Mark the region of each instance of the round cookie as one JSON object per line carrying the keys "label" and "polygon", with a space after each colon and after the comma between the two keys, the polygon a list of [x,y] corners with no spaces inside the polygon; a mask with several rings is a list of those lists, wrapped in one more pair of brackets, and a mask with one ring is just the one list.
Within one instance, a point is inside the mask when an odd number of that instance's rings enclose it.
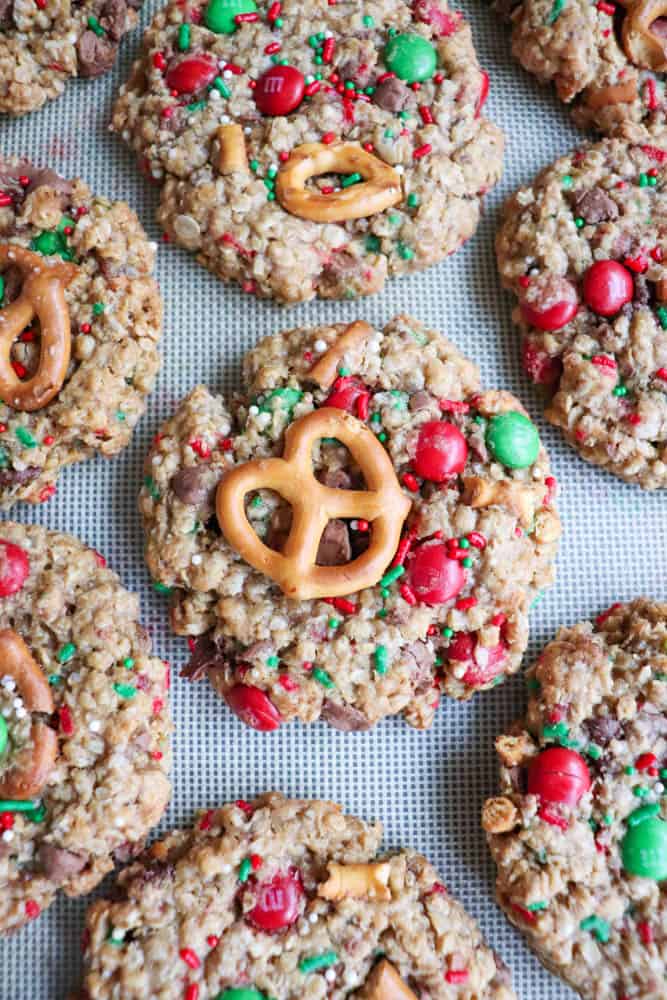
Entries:
{"label": "round cookie", "polygon": [[227,404],[202,385],[195,388],[161,429],[148,456],[140,503],[147,538],[146,557],[157,588],[170,593],[172,628],[190,640],[192,656],[184,674],[194,680],[206,675],[238,716],[257,729],[270,730],[295,717],[308,723],[320,718],[343,730],[366,729],[384,716],[401,713],[413,727],[429,727],[441,693],[463,699],[517,671],[528,640],[528,609],[540,590],[551,583],[560,525],[553,501],[556,486],[536,430],[516,398],[506,392],[480,389],[478,371],[450,342],[410,317],[400,316],[379,330],[364,323],[295,329],[263,340],[244,360],[244,391]]}
{"label": "round cookie", "polygon": [[497,8],[512,20],[512,52],[523,66],[543,83],[554,82],[560,100],[571,106],[573,120],[582,128],[594,127],[606,134],[622,122],[653,124],[665,122],[664,88],[667,77],[667,49],[662,8],[649,0],[621,0],[617,3],[604,0],[498,0]]}
{"label": "round cookie", "polygon": [[138,620],[138,599],[124,589],[103,558],[72,536],[4,521],[0,528],[0,886],[0,933],[18,929],[52,902],[59,888],[71,897],[90,892],[117,861],[126,861],[143,848],[145,834],[159,821],[171,793],[168,779],[170,719],[167,703],[167,676],[164,662],[150,655],[150,639]]}
{"label": "round cookie", "polygon": [[418,996],[483,1000],[511,1000],[515,997],[507,967],[484,942],[476,924],[450,895],[427,860],[409,849],[378,856],[383,828],[343,814],[340,807],[330,802],[290,800],[271,792],[250,803],[241,801],[202,813],[193,829],[172,832],[121,873],[113,894],[92,904],[87,915],[84,996],[91,1000],[123,996],[124,1000],[147,1000],[160,994],[161,1000],[257,1000],[269,996],[290,1000],[302,997],[414,998]]}
{"label": "round cookie", "polygon": [[618,1000],[622,997],[662,997],[666,970],[661,934],[667,914],[667,817],[664,780],[667,776],[667,604],[640,599],[625,605],[615,604],[594,621],[561,629],[528,672],[529,703],[525,719],[495,741],[501,764],[501,796],[486,801],[482,819],[497,867],[498,902],[544,964],[590,1000]]}
{"label": "round cookie", "polygon": [[142,168],[161,186],[160,222],[170,239],[197,253],[197,259],[222,279],[237,281],[246,292],[290,303],[314,298],[351,298],[381,290],[387,276],[422,269],[451,253],[475,232],[484,193],[498,181],[502,168],[503,134],[481,115],[489,80],[478,64],[468,25],[441,0],[420,0],[415,4],[378,0],[356,7],[319,0],[283,0],[281,5],[199,0],[186,7],[173,1],[157,14],[144,38],[143,53],[116,103],[112,125],[136,151]]}
{"label": "round cookie", "polygon": [[496,245],[502,282],[520,299],[513,316],[521,331],[523,364],[530,377],[548,391],[547,418],[562,430],[568,442],[587,460],[647,490],[667,487],[667,239],[667,193],[667,132],[627,126],[616,136],[584,147],[556,161],[506,202]]}
{"label": "round cookie", "polygon": [[133,429],[143,413],[147,394],[151,391],[159,365],[157,345],[161,333],[162,304],[153,273],[155,249],[128,204],[95,197],[81,180],[66,181],[50,169],[39,168],[20,158],[0,158],[0,339],[11,346],[10,363],[0,361],[0,507],[8,507],[18,499],[38,504],[52,496],[61,467],[94,455],[113,456],[128,444]]}
{"label": "round cookie", "polygon": [[137,11],[143,0],[45,0],[0,0],[0,114],[21,115],[37,109],[63,93],[67,81],[72,77],[93,78],[104,74],[113,68],[120,39],[137,24]]}

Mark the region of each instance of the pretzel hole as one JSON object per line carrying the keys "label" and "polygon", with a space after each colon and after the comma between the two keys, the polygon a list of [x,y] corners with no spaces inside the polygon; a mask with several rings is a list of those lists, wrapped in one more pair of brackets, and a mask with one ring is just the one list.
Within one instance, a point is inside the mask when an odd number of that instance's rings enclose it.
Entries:
{"label": "pretzel hole", "polygon": [[664,46],[667,41],[667,17],[661,16],[652,22],[649,29],[652,34],[657,37]]}
{"label": "pretzel hole", "polygon": [[363,177],[358,173],[347,174],[331,173],[314,175],[307,180],[304,187],[307,192],[326,195],[332,195],[355,185],[363,182]]}
{"label": "pretzel hole", "polygon": [[32,722],[31,714],[25,706],[15,683],[11,677],[1,677],[0,686],[0,745],[3,745],[0,754],[0,775],[10,769],[18,752],[32,746],[31,730]]}
{"label": "pretzel hole", "polygon": [[[10,352],[10,359],[16,375],[22,381],[26,381],[33,377],[39,366],[41,343],[41,325],[38,317],[34,317],[30,325],[21,332],[12,345]],[[0,300],[0,308],[5,308],[19,298],[23,284],[23,277],[19,268],[14,265],[9,265],[0,275],[3,281],[2,296]]]}

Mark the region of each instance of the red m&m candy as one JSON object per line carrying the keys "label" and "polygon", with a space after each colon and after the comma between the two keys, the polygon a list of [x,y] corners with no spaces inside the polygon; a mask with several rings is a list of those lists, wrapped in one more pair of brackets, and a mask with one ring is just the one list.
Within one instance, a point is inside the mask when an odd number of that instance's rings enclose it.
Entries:
{"label": "red m&m candy", "polygon": [[408,565],[408,576],[410,587],[419,601],[428,605],[440,604],[452,599],[461,591],[465,582],[464,569],[459,561],[448,556],[446,545],[441,542],[426,543],[414,550]]}
{"label": "red m&m candy", "polygon": [[528,340],[524,340],[522,347],[522,367],[534,383],[541,385],[551,385],[559,380],[563,367],[560,359],[552,357],[546,352]]}
{"label": "red m&m candy", "polygon": [[252,877],[247,883],[257,900],[255,905],[246,915],[246,920],[255,927],[268,933],[275,933],[292,925],[299,917],[304,891],[298,869],[292,867],[285,873],[279,872],[269,879],[261,882]]}
{"label": "red m&m candy", "polygon": [[172,64],[165,75],[165,81],[170,90],[174,91],[178,94],[194,93],[209,85],[217,75],[218,71],[216,63],[212,58],[204,54],[188,55]]}
{"label": "red m&m candy", "polygon": [[633,299],[634,293],[634,284],[632,276],[626,268],[617,261],[607,260],[595,262],[585,273],[583,281],[583,295],[586,303],[595,313],[607,317],[612,316],[619,312],[622,307]]}
{"label": "red m&m candy", "polygon": [[529,793],[537,795],[546,802],[575,806],[590,787],[591,781],[587,765],[582,756],[571,749],[560,747],[552,747],[541,752],[529,767],[527,788]]}
{"label": "red m&m candy", "polygon": [[451,660],[466,663],[466,670],[461,679],[466,684],[473,686],[480,686],[487,683],[495,677],[502,673],[507,657],[507,646],[502,641],[494,647],[482,647],[473,635],[461,631],[454,636],[446,650],[447,657]]}
{"label": "red m&m candy", "polygon": [[424,423],[420,430],[413,464],[416,473],[422,478],[436,482],[442,482],[452,476],[462,472],[465,466],[468,450],[466,440],[456,426],[448,422],[435,420]]}
{"label": "red m&m candy", "polygon": [[27,553],[20,547],[4,539],[0,539],[0,597],[7,597],[19,591],[23,586],[29,574],[30,566]]}
{"label": "red m&m candy", "polygon": [[338,385],[324,402],[323,406],[338,408],[342,409],[350,413],[354,412],[356,402],[359,397],[369,392],[361,381],[352,377],[340,378]]}
{"label": "red m&m candy", "polygon": [[554,331],[563,328],[575,317],[578,311],[578,296],[576,288],[568,279],[546,272],[544,272],[528,279],[520,306],[523,318],[530,325],[544,331]]}
{"label": "red m&m candy", "polygon": [[238,684],[225,693],[225,699],[232,711],[247,725],[254,729],[261,731],[272,731],[278,729],[282,721],[281,715],[265,693],[255,686]]}
{"label": "red m&m candy", "polygon": [[286,65],[277,65],[269,69],[257,80],[257,84],[253,92],[255,101],[258,108],[264,115],[277,116],[285,115],[297,108],[303,99],[305,88],[305,81],[302,73],[292,66]]}

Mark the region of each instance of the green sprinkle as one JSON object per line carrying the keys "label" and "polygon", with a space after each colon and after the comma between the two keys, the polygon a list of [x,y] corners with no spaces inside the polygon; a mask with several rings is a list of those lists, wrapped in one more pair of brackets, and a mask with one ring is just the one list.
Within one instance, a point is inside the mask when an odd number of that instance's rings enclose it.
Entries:
{"label": "green sprinkle", "polygon": [[384,443],[387,439],[387,435],[384,431],[377,435],[377,439],[382,443]]}
{"label": "green sprinkle", "polygon": [[441,635],[446,638],[451,638],[454,634],[454,630],[447,626],[446,626],[441,629]]}
{"label": "green sprinkle", "polygon": [[348,368],[344,366],[340,366],[338,369],[338,374],[342,377],[346,377],[350,375],[352,371]]}
{"label": "green sprinkle", "polygon": [[252,159],[249,164],[250,168],[253,172],[257,171],[259,167],[259,161],[255,159]]}
{"label": "green sprinkle", "polygon": [[611,930],[608,922],[597,915],[593,914],[580,922],[580,929],[584,931],[590,931],[597,940],[601,943],[607,943],[609,939]]}
{"label": "green sprinkle", "polygon": [[419,195],[413,192],[408,195],[407,200],[407,205],[412,208],[416,207],[420,204],[420,200]]}
{"label": "green sprinkle", "polygon": [[629,827],[634,827],[646,820],[657,815],[660,811],[660,807],[659,803],[651,803],[640,807],[633,811],[627,818],[627,823]]}
{"label": "green sprinkle", "polygon": [[1,304],[4,298],[5,285],[5,281],[4,277],[0,274],[0,304]]}
{"label": "green sprinkle", "polygon": [[565,723],[560,722],[554,725],[548,725],[543,728],[543,736],[545,740],[556,740],[560,741],[569,737],[569,729]]}
{"label": "green sprinkle", "polygon": [[48,676],[48,681],[49,685],[53,686],[57,686],[62,682],[62,678],[60,674],[53,673]]}
{"label": "green sprinkle", "polygon": [[282,27],[284,22],[282,18],[279,17],[274,19],[273,23],[275,28],[280,28]]}
{"label": "green sprinkle", "polygon": [[164,595],[168,595],[172,593],[172,588],[158,581],[153,581],[153,589],[158,593]]}
{"label": "green sprinkle", "polygon": [[381,595],[382,599],[386,601],[391,595],[389,590],[385,588],[381,588]]}
{"label": "green sprinkle", "polygon": [[373,27],[375,23],[373,17],[369,15],[365,15],[362,19],[362,22],[365,27]]}
{"label": "green sprinkle", "polygon": [[89,16],[87,20],[87,24],[90,29],[94,32],[96,36],[101,37],[105,35],[106,33],[104,29],[101,25],[97,18],[93,16]]}
{"label": "green sprinkle", "polygon": [[370,422],[376,424],[377,424],[381,423],[382,419],[381,414],[377,412],[375,412],[371,415],[370,420]]}
{"label": "green sprinkle", "polygon": [[547,24],[552,25],[554,24],[562,12],[566,5],[566,0],[555,0],[555,1],[547,18]]}
{"label": "green sprinkle", "polygon": [[231,91],[224,81],[219,75],[213,79],[212,87],[221,94],[222,97],[227,98],[231,97]]}
{"label": "green sprinkle", "polygon": [[648,185],[654,188],[657,184],[657,177],[653,176],[649,176],[648,181]]}
{"label": "green sprinkle", "polygon": [[613,815],[609,813],[606,813],[602,818],[602,823],[607,826],[611,825],[613,821]]}
{"label": "green sprinkle", "polygon": [[567,174],[562,177],[562,186],[567,189],[571,188],[573,183],[573,179],[571,175]]}
{"label": "green sprinkle", "polygon": [[639,178],[639,184],[640,188],[644,188],[644,187],[648,186],[648,181],[649,181],[648,177],[646,173],[640,173]]}
{"label": "green sprinkle", "polygon": [[113,688],[120,697],[128,700],[133,698],[136,694],[136,689],[134,686],[120,683],[114,683]]}
{"label": "green sprinkle", "polygon": [[386,129],[384,133],[384,138],[391,139],[395,138],[394,137],[394,131],[391,129]]}
{"label": "green sprinkle", "polygon": [[30,248],[39,253],[46,256],[58,255],[67,260],[71,260],[73,256],[72,252],[68,248],[66,239],[64,235],[56,231],[52,232],[42,232],[36,238],[31,241]]}
{"label": "green sprinkle", "polygon": [[204,99],[187,105],[186,110],[191,113],[195,113],[202,110],[207,107],[207,103]]}
{"label": "green sprinkle", "polygon": [[131,657],[126,657],[122,662],[125,669],[131,670],[135,664],[135,660]]}
{"label": "green sprinkle", "polygon": [[43,821],[47,812],[46,807],[42,802],[36,808],[26,813],[26,817],[30,822],[39,823]]}
{"label": "green sprinkle", "polygon": [[393,225],[397,225],[401,223],[401,216],[393,212],[388,218],[389,223]]}
{"label": "green sprinkle", "polygon": [[8,452],[4,448],[0,448],[0,469],[9,467],[9,459]]}
{"label": "green sprinkle", "polygon": [[0,800],[0,813],[3,812],[29,813],[39,808],[41,804],[40,800]]}
{"label": "green sprinkle", "polygon": [[278,168],[274,165],[273,165],[268,168],[267,173],[268,177],[272,179],[276,177],[278,172]]}
{"label": "green sprinkle", "polygon": [[252,867],[251,862],[249,858],[245,858],[241,863],[239,867],[238,877],[239,882],[244,883],[246,882],[250,874]]}
{"label": "green sprinkle", "polygon": [[595,744],[591,744],[587,746],[585,751],[592,759],[597,760],[602,756],[603,752],[601,748]]}
{"label": "green sprinkle", "polygon": [[656,311],[660,324],[663,329],[667,329],[667,307],[661,305]]}
{"label": "green sprinkle", "polygon": [[526,682],[529,691],[537,692],[541,690],[541,683],[538,679],[534,677],[529,677]]}
{"label": "green sprinkle", "polygon": [[191,34],[190,24],[184,23],[179,27],[177,43],[178,48],[180,52],[186,51],[190,48]]}
{"label": "green sprinkle", "polygon": [[276,668],[279,664],[279,657],[275,655],[270,655],[266,661],[266,665],[271,668]]}
{"label": "green sprinkle", "polygon": [[388,667],[388,655],[386,647],[383,645],[378,645],[374,652],[374,662],[376,671],[380,674],[386,674]]}
{"label": "green sprinkle", "polygon": [[335,687],[335,685],[329,674],[323,669],[317,667],[312,670],[312,676],[324,687],[329,689]]}
{"label": "green sprinkle", "polygon": [[20,425],[15,432],[16,436],[20,443],[24,445],[27,448],[32,448],[37,446],[37,443],[35,439],[28,429]]}
{"label": "green sprinkle", "polygon": [[548,905],[547,901],[538,901],[533,903],[527,904],[526,909],[530,912],[538,912],[547,909]]}
{"label": "green sprinkle", "polygon": [[98,316],[104,313],[106,308],[104,303],[100,302],[93,303],[92,309],[93,315]]}
{"label": "green sprinkle", "polygon": [[333,629],[337,629],[340,625],[340,621],[333,617],[329,618],[327,624],[329,628]]}
{"label": "green sprinkle", "polygon": [[470,547],[470,543],[468,539],[464,537],[458,540],[458,546],[461,548],[465,549],[469,549]]}
{"label": "green sprinkle", "polygon": [[120,422],[124,422],[126,418],[126,416],[122,410],[117,410],[115,415],[116,419]]}
{"label": "green sprinkle", "polygon": [[9,733],[7,723],[3,716],[0,715],[0,755],[5,752],[9,739]]}
{"label": "green sprinkle", "polygon": [[662,768],[660,771],[660,778],[665,779],[667,779],[667,768]]}
{"label": "green sprinkle", "polygon": [[64,664],[70,661],[75,656],[77,648],[73,643],[67,643],[61,647],[61,648],[58,652],[56,657],[59,663]]}
{"label": "green sprinkle", "polygon": [[299,963],[298,967],[301,972],[305,974],[332,966],[338,962],[338,956],[334,951],[329,951],[321,954],[303,958]]}
{"label": "green sprinkle", "polygon": [[407,409],[408,394],[399,390],[390,390],[390,395],[394,398],[393,409],[403,411]]}
{"label": "green sprinkle", "polygon": [[119,947],[124,943],[125,933],[122,929],[112,928],[106,939],[106,943]]}
{"label": "green sprinkle", "polygon": [[340,183],[341,188],[346,188],[354,185],[358,183],[362,180],[361,173],[355,172],[343,178]]}
{"label": "green sprinkle", "polygon": [[160,493],[152,477],[149,475],[144,478],[144,483],[151,497],[155,500],[160,500]]}
{"label": "green sprinkle", "polygon": [[377,612],[376,618],[377,617],[382,619],[387,617],[387,610],[383,608]]}
{"label": "green sprinkle", "polygon": [[633,765],[629,765],[624,768],[624,773],[629,776],[631,776],[635,774],[636,773],[636,769]]}
{"label": "green sprinkle", "polygon": [[405,573],[405,567],[401,565],[390,568],[380,580],[378,584],[382,587],[388,587]]}
{"label": "green sprinkle", "polygon": [[633,786],[633,794],[635,797],[642,798],[649,794],[649,789],[639,785]]}
{"label": "green sprinkle", "polygon": [[273,413],[278,409],[287,411],[290,417],[294,408],[302,398],[303,392],[290,386],[273,390],[265,395],[259,407],[259,413]]}
{"label": "green sprinkle", "polygon": [[473,565],[473,559],[470,557],[466,557],[461,560],[461,562],[463,567],[467,568],[471,568]]}
{"label": "green sprinkle", "polygon": [[618,385],[612,390],[612,394],[617,397],[622,397],[626,396],[628,392],[627,388],[623,385]]}
{"label": "green sprinkle", "polygon": [[250,506],[254,508],[258,508],[263,506],[263,501],[260,495],[256,495],[251,502]]}

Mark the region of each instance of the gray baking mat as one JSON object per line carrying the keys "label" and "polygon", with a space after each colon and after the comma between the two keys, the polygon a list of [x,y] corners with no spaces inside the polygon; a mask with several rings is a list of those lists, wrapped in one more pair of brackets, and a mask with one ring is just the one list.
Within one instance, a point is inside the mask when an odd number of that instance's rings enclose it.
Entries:
{"label": "gray baking mat", "polygon": [[[142,560],[142,537],[135,503],[149,439],[185,392],[200,380],[218,388],[233,386],[242,353],[262,336],[289,326],[363,317],[379,324],[403,309],[450,336],[481,368],[485,384],[516,391],[537,421],[562,489],[560,507],[565,528],[557,584],[533,610],[531,654],[562,624],[584,619],[613,602],[644,594],[667,599],[663,554],[667,537],[666,494],[647,495],[579,461],[542,418],[538,395],[521,374],[517,340],[510,322],[510,301],[500,288],[494,265],[493,240],[501,197],[579,140],[563,108],[511,61],[507,31],[485,7],[471,0],[466,5],[482,63],[492,76],[488,112],[508,133],[505,178],[487,202],[487,213],[475,238],[458,254],[422,275],[391,282],[381,296],[352,303],[311,303],[288,311],[253,299],[214,280],[184,251],[161,243],[157,271],[166,303],[164,362],[155,394],[128,450],[113,462],[95,461],[67,470],[52,501],[35,510],[21,505],[12,516],[74,533],[105,554],[126,585],[142,594],[143,616],[158,652],[178,668],[187,656],[186,642],[169,636],[164,600],[152,591]],[[384,819],[387,846],[412,845],[431,857],[450,889],[479,921],[487,938],[511,967],[518,995],[525,1000],[562,1000],[573,995],[543,970],[493,903],[493,872],[478,820],[483,799],[495,789],[494,737],[523,707],[523,683],[519,678],[466,704],[443,702],[430,732],[418,733],[399,720],[387,720],[370,733],[346,736],[318,724],[307,729],[293,723],[273,735],[249,731],[224,709],[207,684],[190,685],[176,678],[172,691],[176,727],[173,801],[161,829],[188,822],[195,809],[275,788],[293,795],[334,799],[359,816]],[[100,194],[129,200],[156,241],[160,235],[154,221],[157,194],[138,173],[128,150],[106,130],[112,99],[140,42],[138,31],[124,46],[124,61],[112,77],[88,83],[72,83],[63,98],[23,120],[0,124],[2,152],[23,153],[69,177],[80,175]],[[35,923],[1,945],[0,1000],[61,1000],[78,981],[84,902],[61,899]],[[141,16],[146,25],[156,4],[149,3]]]}

